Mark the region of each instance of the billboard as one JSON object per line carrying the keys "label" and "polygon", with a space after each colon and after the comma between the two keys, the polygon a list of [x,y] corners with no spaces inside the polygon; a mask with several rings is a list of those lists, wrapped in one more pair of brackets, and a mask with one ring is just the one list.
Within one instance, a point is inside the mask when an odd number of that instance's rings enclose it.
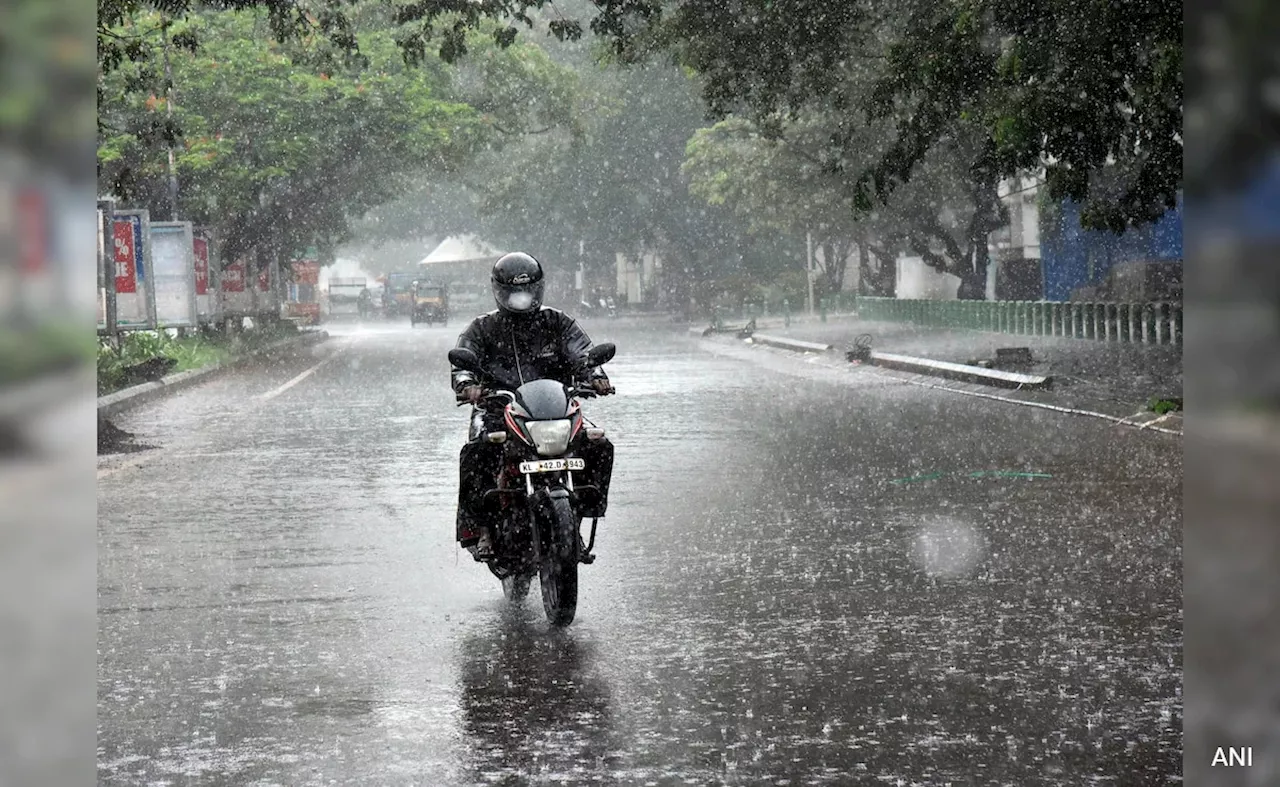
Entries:
{"label": "billboard", "polygon": [[150,225],[151,243],[151,279],[154,296],[157,327],[164,328],[195,327],[198,323],[193,227],[190,222],[155,222]]}
{"label": "billboard", "polygon": [[112,223],[112,259],[114,263],[114,279],[117,327],[132,329],[154,329],[156,325],[154,294],[148,274],[150,266],[149,213],[145,210],[115,211]]}
{"label": "billboard", "polygon": [[248,261],[242,257],[229,264],[222,270],[220,278],[223,311],[235,314],[247,314],[253,311],[253,304],[252,293],[247,289],[248,267]]}
{"label": "billboard", "polygon": [[217,320],[220,312],[219,279],[216,261],[212,243],[208,236],[198,232],[193,239],[197,309],[200,320],[206,322]]}

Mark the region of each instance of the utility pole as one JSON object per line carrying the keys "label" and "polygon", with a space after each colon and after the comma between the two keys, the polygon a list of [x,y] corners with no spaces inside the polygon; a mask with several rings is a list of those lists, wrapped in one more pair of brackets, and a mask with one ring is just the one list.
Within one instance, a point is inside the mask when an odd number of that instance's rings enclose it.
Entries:
{"label": "utility pole", "polygon": [[170,206],[170,221],[178,221],[178,194],[179,186],[176,171],[176,163],[172,133],[173,105],[173,78],[170,57],[170,43],[168,31],[168,15],[162,15],[163,55],[166,86],[166,114],[170,128],[170,138],[168,142],[168,179]]}
{"label": "utility pole", "polygon": [[813,245],[811,232],[806,232],[807,258],[807,312],[811,317],[814,312],[814,278],[813,255]]}

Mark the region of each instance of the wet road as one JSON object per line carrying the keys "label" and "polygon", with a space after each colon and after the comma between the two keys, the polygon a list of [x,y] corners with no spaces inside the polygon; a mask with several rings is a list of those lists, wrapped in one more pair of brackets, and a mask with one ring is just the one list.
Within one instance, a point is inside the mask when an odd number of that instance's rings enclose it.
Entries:
{"label": "wet road", "polygon": [[807,376],[800,363],[774,369],[702,352],[688,338],[613,325],[589,325],[594,338],[620,345],[611,373],[621,395],[586,405],[617,445],[614,488],[593,566],[583,567],[578,620],[564,633],[547,629],[535,591],[521,609],[507,606],[497,581],[452,543],[457,453],[466,425],[447,388],[444,355],[457,329],[334,328],[335,339],[277,367],[247,369],[124,415],[117,423],[157,449],[99,464],[99,780],[107,784],[734,784],[1051,785],[1172,783],[1181,769],[1181,445],[1176,438],[909,386],[872,375],[841,388]]}

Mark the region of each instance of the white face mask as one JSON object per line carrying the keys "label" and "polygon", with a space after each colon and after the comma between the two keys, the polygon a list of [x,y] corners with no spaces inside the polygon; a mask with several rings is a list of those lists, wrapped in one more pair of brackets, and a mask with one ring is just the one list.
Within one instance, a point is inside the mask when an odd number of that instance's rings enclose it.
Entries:
{"label": "white face mask", "polygon": [[510,309],[520,312],[528,310],[532,307],[534,299],[532,294],[525,292],[515,292],[508,299],[507,304]]}

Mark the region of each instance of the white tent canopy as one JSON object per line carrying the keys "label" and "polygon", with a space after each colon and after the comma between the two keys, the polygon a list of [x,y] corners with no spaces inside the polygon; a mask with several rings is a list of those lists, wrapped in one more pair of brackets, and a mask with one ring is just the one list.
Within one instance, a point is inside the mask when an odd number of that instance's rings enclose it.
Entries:
{"label": "white tent canopy", "polygon": [[493,246],[471,235],[447,237],[428,255],[420,261],[418,265],[464,262],[484,260],[492,261],[505,254]]}

